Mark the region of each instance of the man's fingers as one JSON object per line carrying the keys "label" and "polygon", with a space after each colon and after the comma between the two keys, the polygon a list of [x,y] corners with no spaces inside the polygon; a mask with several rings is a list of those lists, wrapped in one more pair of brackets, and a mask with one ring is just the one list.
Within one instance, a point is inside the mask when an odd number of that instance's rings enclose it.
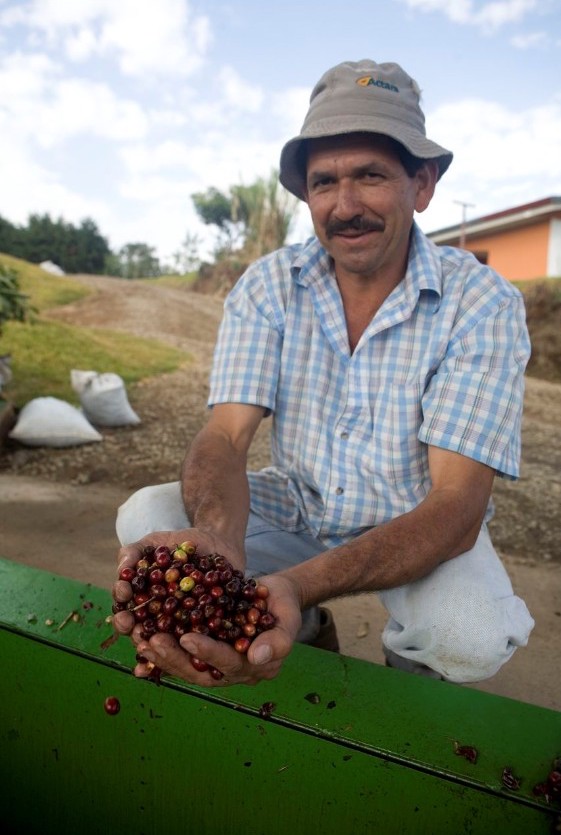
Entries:
{"label": "man's fingers", "polygon": [[124,567],[134,567],[138,561],[142,557],[143,547],[139,544],[134,544],[120,548],[117,559],[119,572]]}
{"label": "man's fingers", "polygon": [[[220,683],[212,677],[209,672],[198,672],[191,663],[190,656],[179,646],[174,638],[166,633],[155,636],[148,642],[140,642],[137,647],[138,653],[150,662],[165,671],[166,674],[172,675],[192,683],[204,686]],[[138,675],[142,673],[137,664]]]}
{"label": "man's fingers", "polygon": [[123,580],[117,580],[113,586],[113,595],[114,599],[118,602],[126,603],[131,599],[133,594],[131,584]]}
{"label": "man's fingers", "polygon": [[242,671],[244,657],[225,642],[215,640],[207,636],[194,633],[190,633],[180,638],[180,644],[183,650],[190,655],[200,659],[219,670],[229,679],[236,679]]}
{"label": "man's fingers", "polygon": [[282,664],[283,657],[277,657],[272,653],[268,656],[268,660],[261,662],[258,668],[254,667],[247,655],[238,652],[225,642],[216,641],[206,636],[191,633],[180,638],[181,647],[189,654],[201,659],[210,665],[221,671],[230,682],[235,683],[255,684],[262,679],[269,679],[275,677],[278,673]]}
{"label": "man's fingers", "polygon": [[113,626],[116,632],[123,635],[126,635],[130,633],[135,625],[135,620],[133,615],[128,611],[114,613],[112,620]]}

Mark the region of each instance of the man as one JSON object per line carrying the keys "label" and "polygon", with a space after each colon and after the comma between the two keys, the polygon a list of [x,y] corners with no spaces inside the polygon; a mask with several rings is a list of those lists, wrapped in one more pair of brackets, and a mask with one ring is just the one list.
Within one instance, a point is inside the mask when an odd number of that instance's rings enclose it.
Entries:
{"label": "man", "polygon": [[[474,681],[493,676],[519,645],[525,645],[534,623],[522,600],[516,597],[485,526],[492,513],[491,491],[495,475],[513,479],[518,477],[523,380],[530,348],[519,291],[464,251],[433,246],[414,223],[414,213],[425,210],[453,154],[426,138],[417,84],[397,65],[364,61],[336,65],[317,82],[300,136],[284,145],[279,176],[285,187],[308,204],[317,237],[259,259],[237,283],[226,302],[211,381],[210,416],[185,457],[181,483],[140,490],[120,509],[117,529],[121,542],[136,542],[120,551],[127,565],[138,559],[140,545],[194,541],[202,552],[219,552],[250,574],[263,574],[277,627],[257,637],[245,656],[205,635],[187,634],[177,644],[166,634],[142,641],[137,628],[131,633],[141,655],[165,671],[199,684],[254,683],[276,675],[295,640],[316,644],[321,627],[319,604],[334,597],[366,591],[377,592],[390,617],[381,638],[389,665],[454,681]],[[247,452],[262,418],[272,415],[272,467],[246,475]],[[197,656],[225,674],[221,682],[193,669],[189,656]],[[123,611],[114,617],[117,631],[131,632],[133,616]],[[114,589],[116,600],[130,599],[130,585],[119,580]],[[137,676],[149,673],[144,661],[136,667]]]}

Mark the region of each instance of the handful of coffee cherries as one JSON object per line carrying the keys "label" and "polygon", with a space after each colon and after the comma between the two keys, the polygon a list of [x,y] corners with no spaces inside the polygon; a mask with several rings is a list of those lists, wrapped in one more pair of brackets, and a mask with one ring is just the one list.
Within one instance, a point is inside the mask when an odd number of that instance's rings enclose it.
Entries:
{"label": "handful of coffee cherries", "polygon": [[[253,578],[245,578],[243,572],[234,568],[227,558],[218,554],[199,555],[194,543],[187,541],[172,549],[165,546],[145,546],[141,557],[134,567],[123,567],[118,577],[132,585],[133,597],[126,603],[114,602],[113,613],[128,609],[141,626],[141,636],[145,641],[158,632],[171,634],[177,639],[188,633],[200,633],[231,644],[237,652],[245,654],[257,636],[275,625],[275,618],[268,610],[268,588]],[[191,664],[199,671],[209,670],[214,679],[222,679],[222,673],[196,657],[191,656]],[[158,677],[153,669],[151,677]]]}

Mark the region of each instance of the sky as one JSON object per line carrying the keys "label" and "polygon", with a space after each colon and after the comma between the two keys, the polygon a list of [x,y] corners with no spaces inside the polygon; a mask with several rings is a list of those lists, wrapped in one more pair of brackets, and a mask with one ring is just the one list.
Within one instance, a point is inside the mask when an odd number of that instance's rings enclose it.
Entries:
{"label": "sky", "polygon": [[[187,237],[198,238],[203,255],[212,245],[209,229],[198,220],[190,195],[214,187],[226,192],[234,184],[248,185],[276,169],[283,144],[301,131],[312,87],[326,70],[343,61],[397,62],[420,84],[428,137],[454,152],[454,163],[439,183],[430,207],[415,219],[426,233],[561,193],[561,0],[353,0],[349,4],[327,0],[33,0],[0,0],[0,216],[22,226],[32,213],[45,213],[75,224],[92,217],[114,251],[131,241],[149,244],[163,261],[171,259]],[[291,230],[290,240],[305,237],[312,232],[307,207],[302,204]]]}

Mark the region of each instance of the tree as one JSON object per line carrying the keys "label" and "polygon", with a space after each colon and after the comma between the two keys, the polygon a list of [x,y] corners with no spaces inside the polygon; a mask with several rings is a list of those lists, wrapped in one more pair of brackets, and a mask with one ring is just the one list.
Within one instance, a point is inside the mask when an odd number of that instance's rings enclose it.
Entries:
{"label": "tree", "polygon": [[119,275],[127,279],[159,276],[161,272],[159,261],[155,254],[155,248],[151,247],[144,243],[128,243],[121,248],[118,254],[120,265]]}
{"label": "tree", "polygon": [[52,261],[61,267],[65,272],[72,273],[82,272],[87,273],[103,272],[105,259],[110,253],[108,242],[100,233],[94,221],[89,218],[83,219],[78,227],[61,219],[54,220],[47,214],[30,214],[26,227],[17,227],[0,217],[0,251],[37,263]]}
{"label": "tree", "polygon": [[253,260],[284,245],[299,201],[280,185],[277,172],[273,171],[268,179],[260,178],[251,187],[235,186],[232,191],[243,211],[246,233],[243,251],[248,260]]}
{"label": "tree", "polygon": [[192,198],[195,209],[203,223],[216,226],[218,230],[218,240],[216,249],[217,253],[225,251],[231,251],[239,240],[240,233],[239,220],[232,194],[226,195],[214,187],[210,187],[205,193],[193,193]]}
{"label": "tree", "polygon": [[173,254],[173,270],[180,275],[185,275],[194,271],[200,267],[201,261],[199,253],[201,242],[200,236],[187,232],[180,249]]}
{"label": "tree", "polygon": [[89,218],[85,218],[81,222],[74,235],[75,244],[74,261],[74,268],[65,268],[67,272],[102,273],[104,269],[105,259],[112,253],[105,237],[101,235],[95,222]]}
{"label": "tree", "polygon": [[23,257],[22,252],[22,232],[21,228],[16,226],[4,218],[0,216],[0,252],[12,255],[16,257]]}
{"label": "tree", "polygon": [[249,260],[251,260],[284,245],[298,201],[280,185],[277,171],[273,170],[268,178],[258,178],[251,186],[236,185],[226,194],[211,186],[206,192],[193,194],[192,198],[195,209],[203,223],[216,226],[219,234],[216,257],[227,257],[235,251]]}

